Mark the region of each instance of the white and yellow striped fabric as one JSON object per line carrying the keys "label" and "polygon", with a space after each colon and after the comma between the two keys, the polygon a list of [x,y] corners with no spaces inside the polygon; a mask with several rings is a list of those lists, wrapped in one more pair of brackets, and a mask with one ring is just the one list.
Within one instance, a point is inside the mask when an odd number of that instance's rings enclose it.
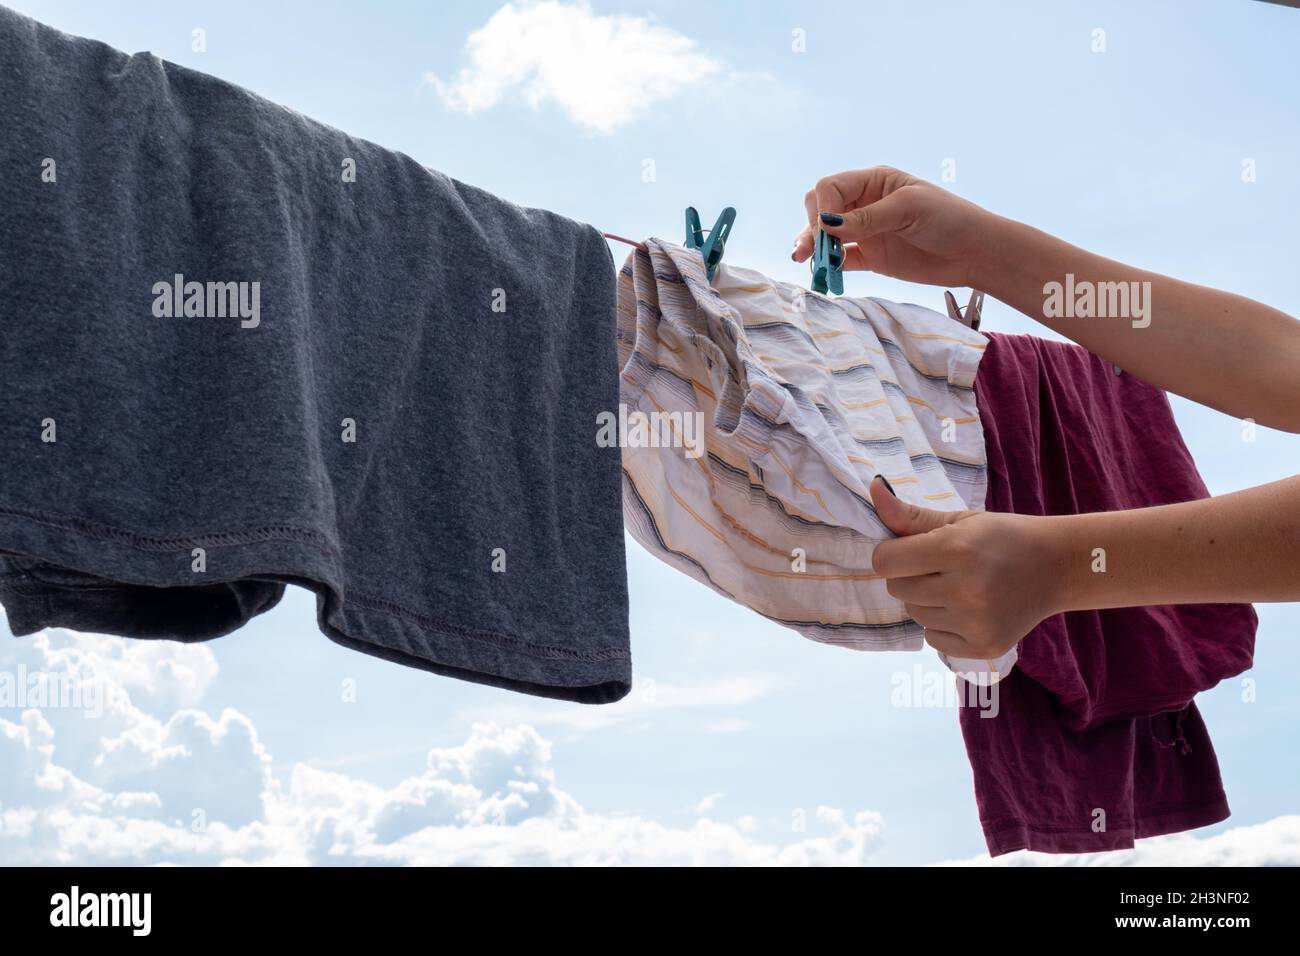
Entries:
{"label": "white and yellow striped fabric", "polygon": [[[892,536],[876,515],[868,489],[874,474],[884,475],[901,499],[938,510],[982,509],[987,479],[984,445],[973,386],[985,337],[931,310],[872,299],[830,298],[723,263],[710,284],[700,254],[653,238],[629,257],[618,278],[618,328],[621,418],[653,427],[629,430],[622,452],[625,524],[634,538],[657,557],[741,604],[820,642],[861,650],[919,650],[924,634],[870,566],[875,544]],[[945,660],[949,668],[978,683],[995,682],[1015,664],[1015,649],[995,661]],[[646,435],[680,437],[680,441],[645,440]]]}

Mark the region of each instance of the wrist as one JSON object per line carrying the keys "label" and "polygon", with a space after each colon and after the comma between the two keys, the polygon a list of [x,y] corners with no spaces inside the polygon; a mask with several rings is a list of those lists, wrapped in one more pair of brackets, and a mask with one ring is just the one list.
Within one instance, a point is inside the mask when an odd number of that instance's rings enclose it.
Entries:
{"label": "wrist", "polygon": [[1086,553],[1081,556],[1069,517],[1061,516],[1035,516],[1029,528],[1036,542],[1034,549],[1040,580],[1040,601],[1046,617],[1076,609],[1080,595],[1076,592],[1081,578],[1077,572],[1080,567],[1087,569]]}
{"label": "wrist", "polygon": [[979,225],[979,238],[976,249],[969,266],[969,286],[1005,301],[1007,281],[1022,256],[1015,248],[1024,240],[1018,231],[1026,228],[1020,223],[988,212],[986,220]]}

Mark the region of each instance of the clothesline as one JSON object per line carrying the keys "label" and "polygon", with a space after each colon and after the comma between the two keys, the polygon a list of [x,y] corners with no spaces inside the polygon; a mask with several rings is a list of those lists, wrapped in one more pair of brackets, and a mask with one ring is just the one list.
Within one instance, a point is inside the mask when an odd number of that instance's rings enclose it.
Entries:
{"label": "clothesline", "polygon": [[[980,320],[984,294],[975,289],[964,312],[957,304],[951,292],[945,291],[945,300],[947,305],[949,317],[956,321],[973,329],[979,330]],[[643,251],[648,251],[645,243],[632,240],[610,232],[601,232],[602,236],[607,239],[623,243]]]}
{"label": "clothesline", "polygon": [[613,233],[606,232],[602,232],[602,236],[608,239],[624,243],[628,245],[633,246],[643,251],[647,251],[644,243],[631,240]]}

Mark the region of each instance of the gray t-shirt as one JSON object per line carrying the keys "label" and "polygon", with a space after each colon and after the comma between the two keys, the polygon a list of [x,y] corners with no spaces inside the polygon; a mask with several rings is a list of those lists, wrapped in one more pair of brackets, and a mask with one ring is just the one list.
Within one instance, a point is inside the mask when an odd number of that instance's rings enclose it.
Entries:
{"label": "gray t-shirt", "polygon": [[618,407],[613,268],[608,248],[596,230],[552,213],[519,207],[201,73],[61,33],[0,6],[0,597],[15,635],[54,625],[139,637],[203,640],[230,632],[279,601],[287,582],[316,592],[321,630],[343,645],[434,672],[545,696],[588,702],[616,701],[630,689],[630,667],[618,449],[596,446],[597,414]]}

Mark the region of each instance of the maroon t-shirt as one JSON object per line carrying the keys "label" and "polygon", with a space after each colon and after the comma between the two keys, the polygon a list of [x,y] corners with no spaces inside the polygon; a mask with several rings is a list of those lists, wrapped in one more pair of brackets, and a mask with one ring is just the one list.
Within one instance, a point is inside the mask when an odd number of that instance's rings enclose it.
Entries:
{"label": "maroon t-shirt", "polygon": [[[1067,613],[1046,619],[1022,640],[1017,667],[999,684],[996,717],[975,706],[961,707],[961,728],[973,771],[978,810],[991,855],[1022,849],[1068,853],[1130,848],[1134,839],[1190,829],[1220,821],[1229,815],[1215,754],[1192,696],[1251,667],[1257,618],[1249,604],[1140,607]],[[990,467],[987,511],[1040,515],[1063,515],[1127,509],[1205,498],[1209,494],[1179,433],[1165,394],[1077,346],[1028,336],[992,333],[975,382]]]}

